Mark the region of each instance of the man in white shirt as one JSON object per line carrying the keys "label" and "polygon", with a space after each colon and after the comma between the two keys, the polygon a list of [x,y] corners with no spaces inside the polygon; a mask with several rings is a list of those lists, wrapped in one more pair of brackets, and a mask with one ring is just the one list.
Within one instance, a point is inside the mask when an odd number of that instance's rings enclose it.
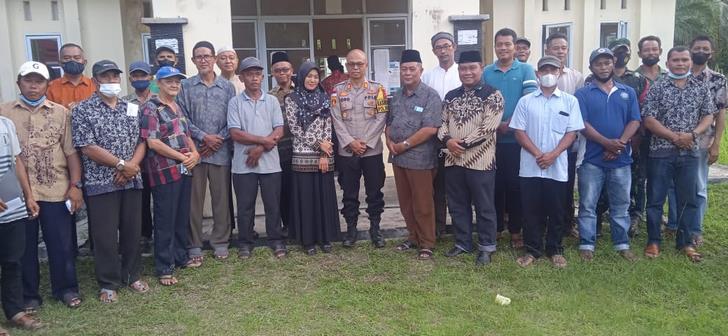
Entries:
{"label": "man in white shirt", "polygon": [[[424,72],[422,76],[422,82],[434,89],[439,95],[442,100],[448,92],[461,86],[458,69],[455,63],[455,52],[457,48],[453,35],[447,32],[440,32],[432,36],[431,40],[433,52],[438,59],[438,65],[431,69]],[[434,181],[434,197],[435,211],[436,233],[439,238],[445,231],[447,206],[446,208],[446,195],[444,173],[444,156],[438,158],[438,166]],[[439,151],[435,155],[439,155]]]}
{"label": "man in white shirt", "polygon": [[526,254],[517,259],[518,264],[524,267],[531,265],[536,259],[544,255],[544,230],[546,229],[545,255],[550,259],[555,267],[562,268],[566,266],[562,245],[564,216],[565,214],[564,197],[544,197],[544,195],[565,195],[568,177],[566,152],[576,138],[576,132],[584,128],[578,101],[575,97],[558,89],[557,85],[562,62],[554,56],[544,56],[538,63],[539,90],[527,95],[520,99],[510,123],[509,127],[515,130],[516,141],[522,146],[519,174],[523,215],[523,226]]}
{"label": "man in white shirt", "polygon": [[[555,33],[548,36],[546,40],[546,45],[545,54],[553,56],[559,59],[562,65],[559,76],[557,86],[559,90],[572,95],[579,89],[584,86],[584,78],[583,74],[576,70],[568,67],[569,44],[567,36],[561,33]],[[577,161],[579,150],[584,146],[585,140],[577,133],[577,139],[568,151],[568,177],[565,207],[566,213],[564,217],[565,221],[563,227],[565,234],[571,234],[578,237],[578,231],[576,230],[574,212],[574,191]]]}

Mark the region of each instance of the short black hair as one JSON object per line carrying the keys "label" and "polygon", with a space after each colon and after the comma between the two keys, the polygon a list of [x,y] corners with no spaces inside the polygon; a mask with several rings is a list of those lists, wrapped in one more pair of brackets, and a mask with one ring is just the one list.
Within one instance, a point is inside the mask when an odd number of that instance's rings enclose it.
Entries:
{"label": "short black hair", "polygon": [[690,49],[692,49],[695,43],[698,42],[703,41],[707,41],[710,45],[711,49],[714,49],[714,46],[712,40],[709,36],[705,35],[697,35],[690,43]]}
{"label": "short black hair", "polygon": [[211,51],[213,56],[216,54],[215,51],[215,49],[211,42],[207,41],[198,41],[193,47],[192,51],[193,55],[196,50],[200,48],[207,48]]}
{"label": "short black hair", "polygon": [[548,36],[546,40],[546,44],[547,48],[549,47],[551,42],[556,39],[563,39],[568,42],[568,38],[565,34],[558,32],[557,32]]}
{"label": "short black hair", "polygon": [[638,42],[638,51],[641,51],[643,46],[644,42],[649,41],[653,41],[657,42],[659,48],[660,47],[661,49],[661,40],[659,37],[652,35],[647,35],[649,36],[642,37]]}
{"label": "short black hair", "polygon": [[84,53],[84,49],[79,45],[75,43],[65,43],[67,44],[63,44],[59,50],[59,56],[63,51],[65,49],[74,47],[80,49],[82,53]]}
{"label": "short black hair", "polygon": [[494,38],[494,42],[499,36],[510,36],[512,37],[512,41],[514,44],[517,39],[517,35],[515,31],[509,28],[503,28],[499,30],[495,34]]}
{"label": "short black hair", "polygon": [[689,48],[685,46],[679,45],[670,49],[667,54],[667,59],[669,60],[673,52],[690,52]]}

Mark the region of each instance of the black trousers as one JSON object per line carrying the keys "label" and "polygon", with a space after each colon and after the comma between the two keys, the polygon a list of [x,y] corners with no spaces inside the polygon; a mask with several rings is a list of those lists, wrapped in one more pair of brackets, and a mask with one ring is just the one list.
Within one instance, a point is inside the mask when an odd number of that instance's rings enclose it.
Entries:
{"label": "black trousers", "polygon": [[98,284],[101,288],[114,290],[139,280],[140,276],[140,262],[141,258],[139,241],[141,234],[141,190],[135,189],[126,189],[87,197],[87,205],[91,211],[89,211],[89,225],[92,229],[90,233],[94,245],[95,271]]}
{"label": "black trousers", "polygon": [[446,198],[447,191],[445,185],[445,165],[444,167],[445,160],[444,156],[438,159],[438,167],[435,175],[433,189],[433,195],[435,215],[436,235],[440,236],[445,233],[446,228],[447,202]]}
{"label": "black trousers", "polygon": [[563,237],[564,209],[564,198],[558,196],[565,194],[567,183],[545,178],[526,178],[520,178],[523,216],[523,224],[524,244],[527,252],[537,258],[544,256],[544,234],[546,232],[545,255],[549,257],[554,255],[563,253],[562,241]]}
{"label": "black trousers", "polygon": [[382,190],[385,179],[385,172],[382,154],[372,156],[362,157],[353,156],[349,157],[340,156],[337,165],[342,175],[340,180],[343,191],[343,207],[341,212],[347,222],[355,221],[359,215],[359,199],[360,181],[363,174],[366,197],[367,207],[366,211],[369,217],[370,221],[379,221],[385,205]]}
{"label": "black trousers", "polygon": [[190,228],[191,180],[192,176],[183,176],[179,181],[155,186],[152,189],[154,201],[154,247],[155,275],[159,277],[172,275],[176,267],[185,267],[189,259],[187,248]]}
{"label": "black trousers", "polygon": [[505,228],[505,214],[508,214],[508,231],[513,234],[521,232],[522,222],[522,217],[519,174],[520,164],[520,153],[521,147],[516,143],[498,143],[496,146],[496,161],[497,165],[495,187],[495,205],[497,217],[498,232],[502,232]]}
{"label": "black trousers", "polygon": [[496,251],[496,217],[493,203],[494,179],[496,174],[492,171],[473,170],[457,166],[446,167],[447,172],[446,179],[446,185],[449,203],[449,209],[455,234],[455,247],[465,251],[473,251],[472,231],[473,207],[475,207],[476,223],[475,227],[478,234],[477,250],[491,253]]}
{"label": "black trousers", "polygon": [[568,150],[568,178],[565,193],[566,193],[564,211],[564,225],[562,226],[565,236],[569,235],[573,226],[575,225],[575,219],[574,215],[575,211],[574,200],[574,193],[576,174],[576,169],[577,153],[570,150]]}
{"label": "black trousers", "polygon": [[258,193],[258,187],[260,186],[262,199],[265,213],[266,233],[270,247],[274,249],[284,248],[281,220],[280,206],[281,180],[281,172],[276,173],[266,174],[247,173],[249,174],[233,174],[232,178],[237,200],[238,218],[238,234],[240,247],[252,248],[254,243],[254,237],[253,233],[255,214],[255,204]]}
{"label": "black trousers", "polygon": [[151,188],[149,184],[147,175],[146,173],[142,173],[143,188],[142,193],[142,206],[141,210],[142,216],[141,232],[141,236],[150,239],[152,238],[153,230],[152,214],[151,193]]}
{"label": "black trousers", "polygon": [[0,223],[0,294],[3,310],[5,315],[8,320],[23,311],[24,304],[23,299],[22,270],[21,261],[24,255],[26,242],[25,235],[25,227],[27,224],[27,219],[22,219],[7,223]]}
{"label": "black trousers", "polygon": [[291,207],[291,201],[293,177],[292,166],[292,161],[281,161],[281,182],[280,205],[279,213],[280,213],[282,224],[282,226],[288,228],[290,221],[289,215]]}

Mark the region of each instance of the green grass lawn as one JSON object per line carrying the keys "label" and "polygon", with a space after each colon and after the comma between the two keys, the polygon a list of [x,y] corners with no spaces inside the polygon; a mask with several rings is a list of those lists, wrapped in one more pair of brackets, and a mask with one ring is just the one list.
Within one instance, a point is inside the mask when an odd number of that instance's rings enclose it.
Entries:
{"label": "green grass lawn", "polygon": [[728,165],[728,132],[724,132],[722,136],[721,144],[720,149],[720,153],[718,163]]}
{"label": "green grass lawn", "polygon": [[[727,185],[711,185],[710,208],[705,227],[706,245],[703,250],[706,260],[700,264],[693,264],[673,250],[673,242],[665,242],[663,256],[652,261],[642,258],[634,264],[621,259],[603,239],[593,263],[578,261],[574,239],[567,239],[568,269],[556,270],[543,260],[531,269],[521,269],[514,262],[517,253],[504,247],[495,255],[493,264],[483,268],[475,268],[473,256],[449,260],[441,255],[451,242],[439,245],[435,262],[418,262],[412,253],[395,253],[391,240],[386,249],[376,250],[363,243],[353,250],[336,249],[333,254],[307,257],[296,248],[287,260],[275,261],[266,249],[257,249],[253,259],[243,263],[233,258],[225,262],[213,261],[209,256],[203,268],[179,272],[180,284],[173,288],[162,287],[153,282],[151,291],[144,296],[122,290],[118,304],[106,305],[97,302],[92,261],[80,261],[79,273],[86,302],[79,310],[70,310],[49,298],[39,314],[47,326],[35,335],[726,335],[728,319],[728,207],[728,189]],[[500,306],[493,301],[497,293],[512,298],[510,306]],[[646,237],[642,233],[634,245],[634,250],[640,254]],[[145,258],[145,274],[151,273],[151,258]],[[31,335],[13,330],[13,335]]]}

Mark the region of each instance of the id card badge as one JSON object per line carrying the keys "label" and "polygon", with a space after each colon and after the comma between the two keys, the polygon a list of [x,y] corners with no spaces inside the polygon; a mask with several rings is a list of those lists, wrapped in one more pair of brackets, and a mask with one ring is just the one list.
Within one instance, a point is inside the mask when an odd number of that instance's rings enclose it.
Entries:
{"label": "id card badge", "polygon": [[132,117],[138,117],[139,107],[137,104],[129,103],[127,105],[126,115]]}
{"label": "id card badge", "polygon": [[424,110],[424,108],[419,106],[415,106],[414,111],[420,113],[422,113]]}

